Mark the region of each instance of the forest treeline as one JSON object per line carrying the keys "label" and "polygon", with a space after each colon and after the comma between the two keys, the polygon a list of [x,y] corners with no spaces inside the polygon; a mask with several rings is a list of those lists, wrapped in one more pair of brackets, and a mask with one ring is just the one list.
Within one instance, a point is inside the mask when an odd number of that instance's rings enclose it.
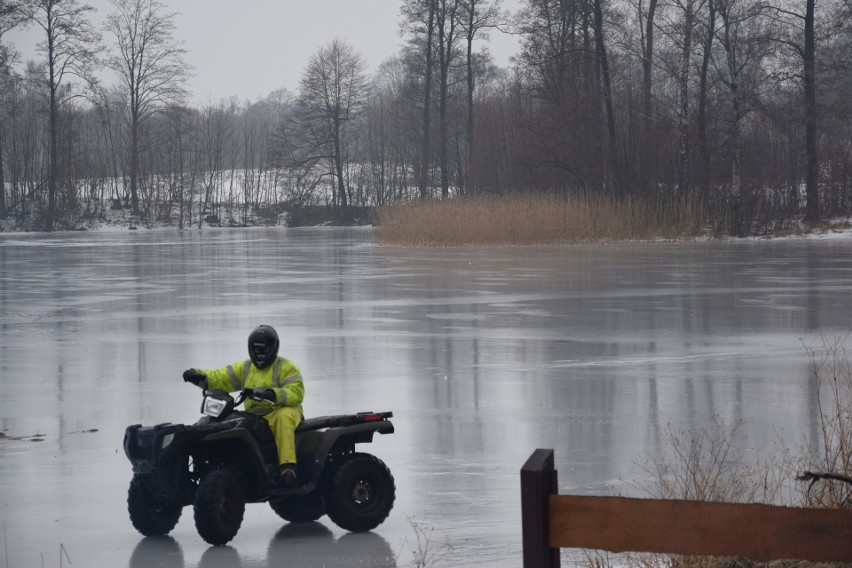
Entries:
{"label": "forest treeline", "polygon": [[[103,29],[92,26],[93,9],[75,0],[0,0],[0,220],[19,228],[41,230],[75,227],[82,219],[103,217],[112,208],[125,208],[143,223],[201,224],[209,215],[234,224],[252,224],[290,207],[370,208],[408,201],[531,193],[587,198],[642,200],[654,208],[686,200],[701,204],[711,229],[734,234],[767,233],[852,212],[852,0],[525,0],[519,12],[505,13],[498,0],[404,0],[387,6],[398,11],[404,47],[370,74],[357,46],[333,37],[306,61],[297,93],[282,89],[250,101],[231,99],[194,104],[186,86],[191,73],[174,13],[157,0],[113,0]],[[37,60],[22,62],[3,35],[17,26],[36,26],[43,39]],[[519,49],[508,69],[495,65],[488,52],[489,34],[517,33]],[[107,69],[115,81],[102,80]]]}

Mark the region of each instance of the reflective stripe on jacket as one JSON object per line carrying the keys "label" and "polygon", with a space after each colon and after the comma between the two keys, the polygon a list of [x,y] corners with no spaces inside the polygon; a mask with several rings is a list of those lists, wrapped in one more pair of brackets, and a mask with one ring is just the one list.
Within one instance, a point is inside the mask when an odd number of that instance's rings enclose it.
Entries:
{"label": "reflective stripe on jacket", "polygon": [[245,407],[250,408],[257,406],[279,406],[300,407],[304,397],[304,389],[301,373],[297,366],[287,359],[278,356],[272,364],[262,369],[255,367],[249,359],[229,365],[223,368],[203,371],[207,376],[209,389],[221,389],[231,392],[241,390],[245,388],[260,389],[271,389],[275,392],[276,404],[246,400]]}

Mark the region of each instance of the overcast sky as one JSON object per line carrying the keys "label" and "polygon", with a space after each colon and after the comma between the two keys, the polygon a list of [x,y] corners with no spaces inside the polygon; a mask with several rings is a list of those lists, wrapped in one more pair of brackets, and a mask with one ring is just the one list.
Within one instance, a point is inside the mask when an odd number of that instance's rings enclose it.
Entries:
{"label": "overcast sky", "polygon": [[[233,96],[253,101],[283,87],[296,93],[302,72],[310,57],[320,47],[337,37],[343,38],[363,55],[372,73],[384,60],[401,50],[402,40],[399,34],[401,0],[161,0],[179,14],[175,20],[178,38],[183,40],[189,52],[186,59],[194,68],[195,75],[190,82],[190,89],[197,104]],[[37,28],[12,33],[3,38],[22,53],[24,61],[37,58],[33,46],[42,39]],[[506,66],[517,48],[516,40],[494,30],[489,48],[498,64]],[[107,0],[80,0],[98,9],[92,19],[99,27],[112,8]],[[522,0],[503,0],[504,9],[516,9]],[[104,42],[112,42],[112,38],[105,33]],[[105,76],[104,82],[113,82],[113,77]]]}

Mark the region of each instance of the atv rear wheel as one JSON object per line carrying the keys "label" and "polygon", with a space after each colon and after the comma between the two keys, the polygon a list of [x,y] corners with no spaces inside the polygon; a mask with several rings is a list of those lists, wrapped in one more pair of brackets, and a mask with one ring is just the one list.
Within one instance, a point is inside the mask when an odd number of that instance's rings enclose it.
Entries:
{"label": "atv rear wheel", "polygon": [[269,501],[272,509],[284,520],[290,522],[310,522],[315,521],[322,517],[325,513],[325,507],[321,495],[316,491],[307,495],[286,497]]}
{"label": "atv rear wheel", "polygon": [[245,496],[238,477],[231,469],[212,471],[202,479],[197,489],[194,505],[194,515],[195,523],[198,533],[204,540],[213,545],[220,545],[228,542],[236,535],[242,523],[245,507]]}
{"label": "atv rear wheel", "polygon": [[340,465],[333,474],[326,489],[325,500],[327,513],[330,519],[341,528],[353,532],[362,532],[371,530],[379,525],[387,518],[395,499],[395,487],[394,480],[387,466],[379,459],[369,454],[355,453]]}
{"label": "atv rear wheel", "polygon": [[168,534],[176,525],[182,513],[182,507],[177,505],[161,505],[145,484],[140,476],[134,475],[130,483],[128,494],[128,511],[132,525],[144,536],[163,536]]}

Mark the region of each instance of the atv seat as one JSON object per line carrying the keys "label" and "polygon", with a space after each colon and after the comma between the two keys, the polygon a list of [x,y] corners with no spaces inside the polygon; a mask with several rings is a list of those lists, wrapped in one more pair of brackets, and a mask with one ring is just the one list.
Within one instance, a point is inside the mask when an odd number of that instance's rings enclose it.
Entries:
{"label": "atv seat", "polygon": [[304,419],[298,426],[295,431],[297,433],[334,427],[347,426],[368,422],[386,421],[393,416],[392,412],[383,412],[379,413],[367,412],[355,414],[326,416]]}

